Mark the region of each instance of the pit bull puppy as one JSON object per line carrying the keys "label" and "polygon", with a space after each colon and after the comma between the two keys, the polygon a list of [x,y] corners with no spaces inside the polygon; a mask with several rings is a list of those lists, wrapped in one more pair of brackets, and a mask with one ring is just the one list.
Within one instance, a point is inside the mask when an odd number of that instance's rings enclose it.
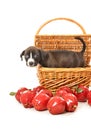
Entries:
{"label": "pit bull puppy", "polygon": [[20,55],[21,59],[23,59],[23,56],[26,62],[26,65],[31,67],[36,66],[39,64],[44,67],[55,68],[72,68],[81,67],[85,67],[84,54],[86,47],[85,41],[80,37],[77,36],[77,37],[74,38],[77,39],[81,41],[83,45],[83,46],[82,50],[79,52],[70,51],[66,50],[53,50],[45,51],[37,48],[33,46],[31,46],[24,50]]}

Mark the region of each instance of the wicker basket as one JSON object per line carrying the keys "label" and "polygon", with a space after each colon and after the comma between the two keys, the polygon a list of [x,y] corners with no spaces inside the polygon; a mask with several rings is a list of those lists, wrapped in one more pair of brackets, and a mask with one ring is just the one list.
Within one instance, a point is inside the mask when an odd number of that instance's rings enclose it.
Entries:
{"label": "wicker basket", "polygon": [[[86,50],[84,56],[87,66],[88,67],[82,68],[53,68],[39,67],[38,70],[38,76],[40,84],[44,86],[45,88],[50,89],[50,90],[55,92],[59,87],[64,86],[64,85],[69,87],[72,88],[77,85],[80,84],[82,84],[88,87],[90,86],[91,78],[91,68],[88,64],[91,58],[91,35],[86,34],[86,33],[83,27],[77,22],[69,18],[54,18],[44,23],[38,30],[35,36],[35,46],[42,49],[47,50],[52,50],[63,49],[76,51],[80,51],[82,47],[82,45],[79,40],[74,39],[75,36],[79,36],[83,38],[85,40],[86,44]],[[46,34],[48,35],[43,34],[41,35],[39,34],[43,27],[52,22],[57,20],[64,20],[68,22],[71,22],[75,24],[81,29],[82,33],[83,34],[77,34],[67,35],[69,34],[63,35],[54,35]]]}

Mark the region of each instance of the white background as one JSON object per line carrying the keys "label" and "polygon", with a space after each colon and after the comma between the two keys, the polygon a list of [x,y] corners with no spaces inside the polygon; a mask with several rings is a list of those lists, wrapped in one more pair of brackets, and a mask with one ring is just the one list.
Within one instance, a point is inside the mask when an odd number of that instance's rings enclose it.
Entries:
{"label": "white background", "polygon": [[[10,96],[9,94],[11,91],[15,91],[21,87],[26,86],[24,87],[32,88],[39,85],[39,83],[36,74],[36,68],[30,68],[26,67],[25,63],[20,61],[20,54],[22,50],[31,45],[34,45],[34,37],[38,29],[44,22],[53,18],[60,17],[64,17],[71,18],[75,20],[81,24],[85,29],[87,33],[91,34],[91,7],[90,0],[48,0],[42,1],[44,0],[1,0],[0,3],[0,129],[5,130],[7,129],[12,130],[21,129],[28,130],[32,129],[33,130],[44,130],[55,129],[59,130],[59,129],[63,130],[66,129],[70,130],[85,129],[90,129],[91,125],[90,126],[91,118],[91,107],[86,104],[88,103],[80,103],[77,109],[74,113],[68,113],[54,116],[48,113],[48,111],[42,112],[35,111],[34,109],[26,109],[15,100],[15,98]],[[66,30],[67,32],[71,30],[70,26],[69,25],[69,29]],[[60,28],[61,30],[61,25]]]}

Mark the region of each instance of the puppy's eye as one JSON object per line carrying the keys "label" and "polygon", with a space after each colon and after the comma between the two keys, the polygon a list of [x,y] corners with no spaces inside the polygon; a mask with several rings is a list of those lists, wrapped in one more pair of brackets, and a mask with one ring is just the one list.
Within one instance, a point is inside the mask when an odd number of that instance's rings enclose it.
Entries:
{"label": "puppy's eye", "polygon": [[25,55],[25,59],[28,59],[29,57],[29,55]]}
{"label": "puppy's eye", "polygon": [[35,60],[38,56],[36,53],[34,56]]}

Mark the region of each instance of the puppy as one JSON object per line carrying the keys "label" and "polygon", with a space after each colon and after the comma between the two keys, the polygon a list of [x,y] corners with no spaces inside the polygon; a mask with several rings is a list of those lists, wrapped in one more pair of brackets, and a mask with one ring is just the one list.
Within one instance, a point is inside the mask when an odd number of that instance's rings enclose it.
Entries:
{"label": "puppy", "polygon": [[39,64],[44,67],[55,68],[70,68],[81,67],[85,67],[84,55],[83,57],[86,47],[86,45],[83,39],[79,37],[75,37],[75,39],[77,39],[81,41],[83,45],[83,47],[81,51],[79,52],[70,51],[64,50],[53,50],[45,51],[37,48],[33,46],[31,46],[23,51],[20,56],[21,58],[22,60],[24,55],[24,57],[26,62],[26,65],[31,67],[36,66]]}

